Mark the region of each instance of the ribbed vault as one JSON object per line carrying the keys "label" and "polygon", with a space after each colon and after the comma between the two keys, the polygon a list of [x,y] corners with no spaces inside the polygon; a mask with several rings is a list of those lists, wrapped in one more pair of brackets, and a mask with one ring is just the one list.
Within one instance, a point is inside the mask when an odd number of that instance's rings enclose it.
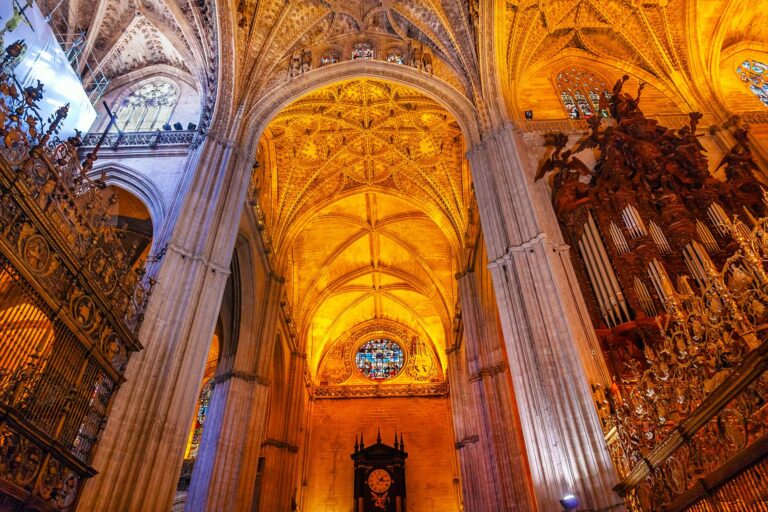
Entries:
{"label": "ribbed vault", "polygon": [[435,101],[409,88],[368,78],[332,85],[310,93],[289,105],[271,122],[263,137],[258,181],[259,199],[277,261],[287,278],[286,290],[299,335],[305,343],[314,371],[326,346],[357,325],[377,320],[401,323],[433,343],[441,355],[452,324],[457,296],[455,278],[464,243],[470,187],[461,132],[454,118]]}

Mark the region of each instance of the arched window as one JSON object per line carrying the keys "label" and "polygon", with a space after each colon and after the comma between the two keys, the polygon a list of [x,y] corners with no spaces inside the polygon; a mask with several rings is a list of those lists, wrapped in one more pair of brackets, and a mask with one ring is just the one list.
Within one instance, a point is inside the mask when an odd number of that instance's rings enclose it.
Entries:
{"label": "arched window", "polygon": [[405,60],[403,51],[400,48],[394,47],[389,50],[387,54],[386,61],[389,62],[399,64],[404,64]]}
{"label": "arched window", "polygon": [[737,73],[741,79],[749,88],[761,101],[766,106],[768,106],[768,65],[762,62],[753,60],[746,60],[736,67]]}
{"label": "arched window", "polygon": [[196,458],[202,435],[202,431],[208,411],[213,388],[213,379],[210,379],[203,387],[198,398],[198,407],[196,416],[194,421],[192,437],[189,449],[189,458]]}
{"label": "arched window", "polygon": [[[557,74],[556,79],[556,85],[563,105],[569,118],[575,119],[589,117],[598,112],[600,99],[603,94],[610,98],[609,88],[603,79],[590,72],[576,68],[570,68]],[[608,117],[610,111],[606,108],[599,112],[604,117]]]}
{"label": "arched window", "polygon": [[163,81],[155,81],[144,85],[132,93],[122,101],[117,113],[117,124],[120,129],[127,132],[142,131],[150,131],[161,128],[163,124],[168,122],[178,99],[176,89],[171,83]]}
{"label": "arched window", "polygon": [[362,42],[354,44],[352,52],[352,60],[364,60],[373,59],[374,55],[373,48],[372,44],[367,42]]}
{"label": "arched window", "polygon": [[321,67],[339,62],[340,59],[338,51],[330,49],[324,52],[320,58],[320,65]]}

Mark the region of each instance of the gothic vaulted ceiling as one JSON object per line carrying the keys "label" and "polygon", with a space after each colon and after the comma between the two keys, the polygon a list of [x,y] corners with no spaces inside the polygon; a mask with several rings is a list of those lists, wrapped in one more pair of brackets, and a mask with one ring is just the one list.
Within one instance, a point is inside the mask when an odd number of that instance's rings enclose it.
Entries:
{"label": "gothic vaulted ceiling", "polygon": [[[498,4],[497,13],[504,46],[498,60],[505,83],[508,100],[517,116],[533,103],[530,98],[554,93],[554,89],[527,85],[532,80],[552,80],[555,73],[575,64],[580,64],[613,79],[627,72],[636,79],[647,82],[657,95],[662,93],[684,113],[691,110],[710,111],[718,109],[714,102],[727,102],[727,95],[719,91],[721,81],[735,77],[735,68],[730,61],[726,70],[719,67],[722,54],[728,56],[740,45],[763,51],[767,50],[768,38],[764,13],[747,0],[509,0]],[[740,88],[733,88],[737,93],[746,88],[735,82]],[[660,104],[660,110],[668,110],[666,104]]]}
{"label": "gothic vaulted ceiling", "polygon": [[[77,60],[86,87],[102,73],[109,80],[123,79],[149,71],[156,65],[166,65],[182,74],[190,75],[200,88],[201,97],[210,97],[204,116],[210,114],[216,87],[218,52],[216,33],[215,11],[211,0],[40,0],[39,4],[43,12],[50,15],[52,26],[68,48],[74,46],[83,57]],[[85,33],[83,39],[78,41],[77,34]]]}
{"label": "gothic vaulted ceiling", "polygon": [[450,331],[457,298],[455,280],[466,230],[470,190],[461,133],[454,119],[432,100],[409,88],[363,78],[330,86],[310,93],[287,107],[270,124],[262,142],[258,188],[266,224],[277,259],[287,278],[287,296],[301,337],[305,338],[314,369],[325,346],[359,323],[385,318],[407,326],[443,350]]}
{"label": "gothic vaulted ceiling", "polygon": [[[479,89],[479,75],[473,22],[467,0],[315,0],[293,1],[271,0],[238,0],[238,46],[241,50],[238,67],[243,74],[244,93],[257,95],[276,83],[286,79],[291,57],[298,52],[312,51],[314,61],[321,52],[334,47],[343,48],[358,40],[369,40],[381,51],[392,44],[422,48],[435,56],[435,68],[434,73],[472,97]],[[345,61],[350,57],[341,55]]]}

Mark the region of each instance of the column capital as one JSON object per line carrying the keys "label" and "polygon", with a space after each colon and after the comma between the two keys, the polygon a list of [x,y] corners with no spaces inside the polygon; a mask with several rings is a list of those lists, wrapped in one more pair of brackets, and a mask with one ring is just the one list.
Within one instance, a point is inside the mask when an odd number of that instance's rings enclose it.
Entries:
{"label": "column capital", "polygon": [[287,442],[268,438],[262,442],[262,446],[271,446],[282,450],[286,450],[293,453],[298,453],[298,446],[292,444]]}
{"label": "column capital", "polygon": [[454,278],[458,281],[459,281],[469,276],[473,275],[475,269],[471,267],[467,267],[465,270],[455,273]]}

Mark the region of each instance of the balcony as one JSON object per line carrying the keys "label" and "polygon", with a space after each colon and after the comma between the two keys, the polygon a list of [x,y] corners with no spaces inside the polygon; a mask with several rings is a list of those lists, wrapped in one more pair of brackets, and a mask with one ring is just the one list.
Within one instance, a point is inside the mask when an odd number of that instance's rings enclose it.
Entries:
{"label": "balcony", "polygon": [[[173,149],[182,148],[194,148],[203,140],[204,135],[195,130],[178,130],[170,131],[154,130],[156,131],[142,132],[108,133],[102,145],[102,149],[110,148],[114,150],[135,148],[139,149],[150,148],[148,149],[163,148]],[[95,147],[103,133],[89,133],[83,137],[81,150]]]}

